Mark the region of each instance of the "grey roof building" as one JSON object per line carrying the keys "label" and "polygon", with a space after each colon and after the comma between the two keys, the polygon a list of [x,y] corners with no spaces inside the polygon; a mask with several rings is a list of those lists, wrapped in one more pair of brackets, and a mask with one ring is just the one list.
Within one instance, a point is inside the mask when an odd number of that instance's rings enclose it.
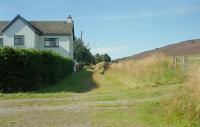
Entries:
{"label": "grey roof building", "polygon": [[[67,56],[73,58],[73,41],[75,37],[74,32],[74,23],[70,14],[66,20],[67,21],[27,21],[26,19],[19,15],[17,15],[13,20],[9,21],[0,21],[0,45],[5,45],[18,47],[23,48],[34,48],[48,50],[48,49],[52,49],[64,56]],[[22,41],[20,42],[16,42],[15,44],[15,41]],[[21,36],[21,39],[17,39],[15,38],[20,38]]]}

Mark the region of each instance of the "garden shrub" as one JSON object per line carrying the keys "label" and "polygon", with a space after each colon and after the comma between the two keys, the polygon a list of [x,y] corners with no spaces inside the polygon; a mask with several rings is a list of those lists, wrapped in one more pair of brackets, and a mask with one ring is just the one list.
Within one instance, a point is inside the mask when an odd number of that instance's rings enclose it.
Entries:
{"label": "garden shrub", "polygon": [[61,56],[51,51],[44,51],[33,49],[17,49],[9,47],[3,47],[1,48],[0,49],[0,90],[3,92],[29,91],[41,87],[42,85],[55,83],[59,81],[59,80],[72,73],[73,69],[73,61],[67,58]]}

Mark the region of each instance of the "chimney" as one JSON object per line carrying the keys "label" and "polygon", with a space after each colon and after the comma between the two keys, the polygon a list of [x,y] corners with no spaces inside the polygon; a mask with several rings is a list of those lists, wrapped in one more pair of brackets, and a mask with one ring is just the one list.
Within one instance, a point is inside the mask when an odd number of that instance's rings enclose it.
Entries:
{"label": "chimney", "polygon": [[73,20],[71,15],[70,14],[67,18],[67,23],[73,23]]}

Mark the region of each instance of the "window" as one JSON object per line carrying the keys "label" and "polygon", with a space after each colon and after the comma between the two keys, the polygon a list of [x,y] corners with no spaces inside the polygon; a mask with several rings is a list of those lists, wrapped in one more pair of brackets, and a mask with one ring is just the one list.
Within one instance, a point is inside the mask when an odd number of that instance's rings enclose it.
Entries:
{"label": "window", "polygon": [[14,38],[14,45],[24,45],[24,35],[15,35]]}
{"label": "window", "polygon": [[44,47],[59,47],[59,39],[57,38],[45,38],[44,41]]}
{"label": "window", "polygon": [[0,46],[4,45],[3,44],[3,38],[0,38]]}

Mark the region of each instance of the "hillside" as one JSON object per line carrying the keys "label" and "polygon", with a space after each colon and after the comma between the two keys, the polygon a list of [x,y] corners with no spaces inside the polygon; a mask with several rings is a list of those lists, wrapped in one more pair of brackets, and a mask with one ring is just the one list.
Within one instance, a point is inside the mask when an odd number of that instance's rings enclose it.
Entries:
{"label": "hillside", "polygon": [[189,40],[173,44],[169,45],[159,48],[152,50],[151,50],[137,54],[130,57],[131,58],[135,58],[135,59],[143,57],[149,56],[156,52],[160,52],[170,56],[176,56],[185,55],[200,54],[200,39],[195,39],[197,40]]}

